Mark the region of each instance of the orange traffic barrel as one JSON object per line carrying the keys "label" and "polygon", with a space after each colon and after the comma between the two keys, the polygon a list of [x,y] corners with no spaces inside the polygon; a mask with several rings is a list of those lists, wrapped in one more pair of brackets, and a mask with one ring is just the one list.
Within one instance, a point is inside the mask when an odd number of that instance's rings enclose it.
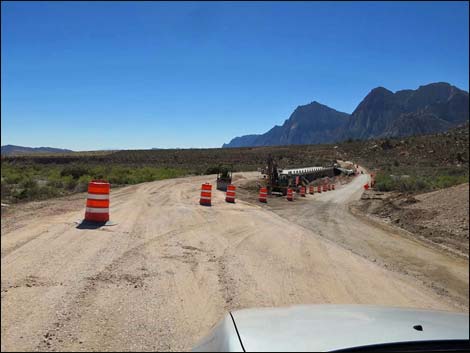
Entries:
{"label": "orange traffic barrel", "polygon": [[265,203],[267,203],[267,188],[263,187],[265,188],[260,188],[259,197],[259,201]]}
{"label": "orange traffic barrel", "polygon": [[328,184],[327,186],[327,190],[330,191],[331,191],[331,184]]}
{"label": "orange traffic barrel", "polygon": [[103,180],[91,180],[88,185],[88,193],[86,205],[85,221],[96,222],[105,222],[109,221],[109,207],[110,201],[109,197],[110,189],[110,184]]}
{"label": "orange traffic barrel", "polygon": [[293,190],[290,188],[288,188],[287,191],[287,200],[289,201],[293,201]]}
{"label": "orange traffic barrel", "polygon": [[323,186],[323,192],[329,191],[328,190],[327,186],[325,183]]}
{"label": "orange traffic barrel", "polygon": [[321,186],[318,186],[317,188],[317,192],[320,193],[322,192],[322,190]]}
{"label": "orange traffic barrel", "polygon": [[228,185],[227,188],[225,201],[231,203],[235,203],[235,194],[236,186],[234,185]]}
{"label": "orange traffic barrel", "polygon": [[306,188],[302,186],[300,189],[300,196],[302,197],[306,197]]}
{"label": "orange traffic barrel", "polygon": [[335,190],[335,184],[332,184],[331,186],[332,190]]}
{"label": "orange traffic barrel", "polygon": [[201,189],[200,201],[200,205],[211,206],[211,195],[212,185],[209,183],[204,183],[206,184],[202,184]]}
{"label": "orange traffic barrel", "polygon": [[313,196],[314,192],[314,187],[315,186],[311,185],[309,187],[309,194],[312,194]]}

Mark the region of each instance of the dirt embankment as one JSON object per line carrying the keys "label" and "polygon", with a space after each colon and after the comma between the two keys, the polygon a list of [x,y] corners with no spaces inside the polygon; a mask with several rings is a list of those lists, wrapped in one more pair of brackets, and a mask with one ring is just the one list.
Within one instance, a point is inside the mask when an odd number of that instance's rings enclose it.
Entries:
{"label": "dirt embankment", "polygon": [[360,200],[353,206],[358,210],[395,226],[405,229],[425,241],[458,255],[468,258],[469,254],[469,183],[456,186],[436,191],[413,196],[394,192],[388,193],[376,192],[372,190],[365,192]]}

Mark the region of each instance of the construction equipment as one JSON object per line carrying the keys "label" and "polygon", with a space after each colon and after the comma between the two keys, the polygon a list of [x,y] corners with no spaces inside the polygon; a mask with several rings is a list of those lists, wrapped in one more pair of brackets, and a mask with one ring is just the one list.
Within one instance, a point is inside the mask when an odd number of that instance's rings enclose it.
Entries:
{"label": "construction equipment", "polygon": [[277,163],[269,153],[267,161],[267,165],[264,171],[267,177],[267,185],[266,185],[269,194],[279,194],[285,196],[287,193],[287,189],[289,186],[288,179],[284,178],[280,179],[280,171],[278,170]]}
{"label": "construction equipment", "polygon": [[270,194],[279,194],[285,196],[289,187],[293,188],[298,192],[300,192],[300,187],[305,187],[315,180],[324,177],[333,177],[340,174],[343,171],[339,169],[339,165],[335,164],[328,166],[309,167],[290,169],[279,169],[276,163],[270,154],[267,160],[267,166],[262,171],[266,176],[266,185]]}
{"label": "construction equipment", "polygon": [[231,164],[230,166],[226,165],[219,165],[218,169],[217,180],[217,190],[226,191],[227,191],[227,186],[231,184],[232,182],[232,175],[233,167]]}

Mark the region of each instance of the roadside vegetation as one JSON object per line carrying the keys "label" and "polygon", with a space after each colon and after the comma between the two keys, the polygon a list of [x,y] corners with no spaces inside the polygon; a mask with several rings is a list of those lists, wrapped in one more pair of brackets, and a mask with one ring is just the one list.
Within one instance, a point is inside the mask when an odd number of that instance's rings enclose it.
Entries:
{"label": "roadside vegetation", "polygon": [[2,202],[12,202],[38,200],[67,195],[73,193],[86,191],[88,182],[93,179],[104,179],[110,182],[112,186],[119,186],[172,178],[187,175],[189,171],[178,168],[163,168],[147,166],[136,167],[121,165],[89,165],[85,163],[57,164],[22,163],[2,161],[1,180],[1,192]]}
{"label": "roadside vegetation", "polygon": [[369,142],[369,147],[363,150],[368,152],[358,156],[357,161],[376,173],[376,190],[381,191],[394,191],[411,194],[427,192],[469,182],[469,125],[440,134],[425,136],[415,136],[404,139],[391,139]]}
{"label": "roadside vegetation", "polygon": [[93,178],[106,179],[114,186],[127,185],[188,175],[216,174],[220,164],[233,166],[233,171],[253,171],[265,166],[267,158],[270,154],[282,169],[306,166],[330,165],[338,160],[351,161],[364,166],[376,173],[376,189],[383,191],[397,191],[407,193],[419,193],[468,182],[469,178],[469,130],[467,125],[448,132],[432,135],[401,138],[359,141],[348,140],[342,143],[325,145],[301,145],[266,147],[215,149],[125,150],[105,153],[87,152],[56,155],[27,155],[2,157],[1,166],[1,202],[13,202],[44,199],[73,193],[86,191],[88,181]]}
{"label": "roadside vegetation", "polygon": [[468,174],[456,175],[450,175],[448,174],[432,176],[392,175],[381,172],[376,175],[376,183],[375,188],[379,191],[398,191],[404,193],[420,193],[449,187],[460,184],[469,182],[469,178]]}

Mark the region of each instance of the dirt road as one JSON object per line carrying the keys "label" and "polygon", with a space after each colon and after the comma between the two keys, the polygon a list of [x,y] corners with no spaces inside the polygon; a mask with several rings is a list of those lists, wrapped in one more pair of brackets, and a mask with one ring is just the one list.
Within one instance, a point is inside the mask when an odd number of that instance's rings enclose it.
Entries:
{"label": "dirt road", "polygon": [[[318,214],[308,216],[320,227],[305,227],[278,215],[267,207],[238,200],[236,204],[225,204],[223,192],[214,192],[212,207],[198,206],[200,184],[215,178],[204,176],[145,183],[113,191],[111,195],[111,217],[118,225],[96,229],[77,229],[73,222],[83,217],[84,199],[76,196],[68,202],[51,200],[36,209],[22,212],[20,208],[8,216],[14,219],[2,225],[1,262],[1,351],[64,350],[72,351],[89,350],[189,350],[228,310],[248,307],[314,303],[362,303],[458,310],[466,310],[454,296],[441,295],[411,276],[392,271],[364,256],[344,248],[345,241],[329,237],[327,223],[333,224],[332,229],[351,227],[357,232],[362,232],[360,220],[351,221],[344,205],[359,193],[363,176],[340,190],[318,196],[332,208],[343,209],[342,220]],[[468,276],[461,275],[461,265],[457,260],[454,274],[468,284]],[[255,177],[257,173],[244,173],[237,176],[239,182]],[[425,262],[424,248],[416,247],[417,257]],[[284,207],[295,207],[286,201]],[[403,248],[409,247],[409,242],[403,242]]]}
{"label": "dirt road", "polygon": [[450,298],[464,309],[468,311],[469,285],[469,265],[468,258],[455,256],[451,253],[447,253],[438,248],[422,242],[415,236],[396,227],[365,217],[351,206],[355,200],[359,199],[362,193],[361,186],[365,184],[367,176],[362,174],[350,184],[339,186],[335,192],[316,194],[312,197],[300,198],[290,207],[286,207],[283,199],[274,200],[270,204],[269,209],[287,220],[306,228],[344,248],[349,250],[389,270],[411,276],[430,288],[436,293]]}

